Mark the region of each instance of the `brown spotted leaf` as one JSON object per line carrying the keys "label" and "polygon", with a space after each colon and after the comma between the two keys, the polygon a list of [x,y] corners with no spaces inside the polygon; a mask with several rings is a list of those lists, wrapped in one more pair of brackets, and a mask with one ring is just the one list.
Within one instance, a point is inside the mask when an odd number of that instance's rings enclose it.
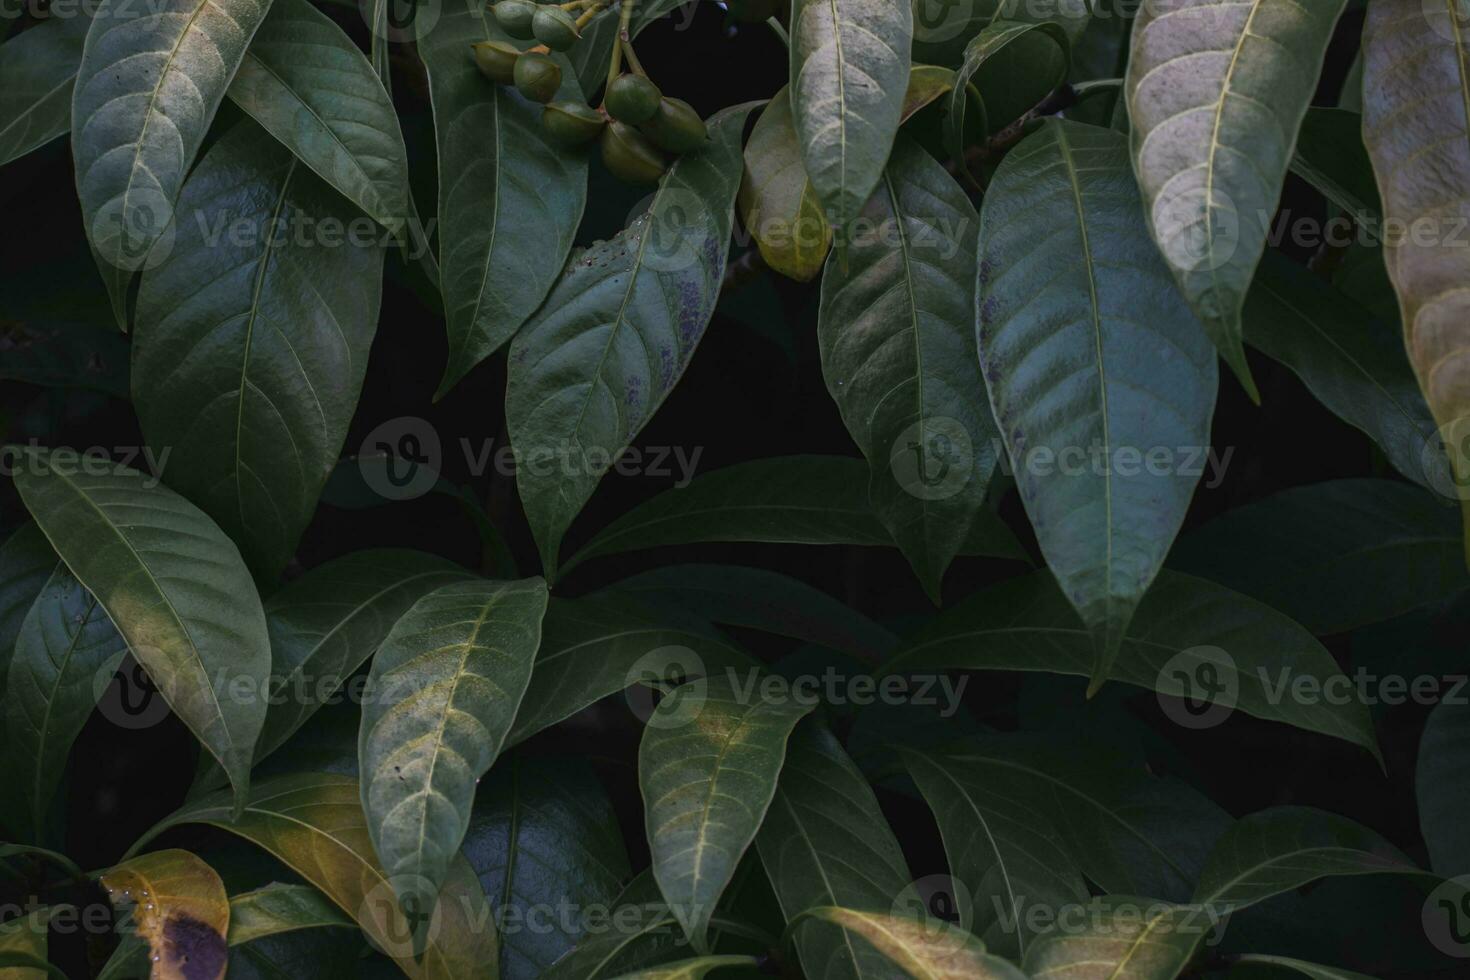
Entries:
{"label": "brown spotted leaf", "polygon": [[230,903],[219,875],[199,857],[186,851],[174,849],[149,853],[123,862],[103,874],[100,881],[115,905],[131,906],[133,927],[151,950],[153,980],[217,980],[224,976],[227,960],[226,936],[230,918]]}

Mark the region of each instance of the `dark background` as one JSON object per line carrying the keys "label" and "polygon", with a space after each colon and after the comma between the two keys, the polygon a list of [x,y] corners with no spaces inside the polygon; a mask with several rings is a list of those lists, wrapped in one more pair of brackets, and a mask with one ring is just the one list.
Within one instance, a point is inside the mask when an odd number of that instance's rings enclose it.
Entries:
{"label": "dark background", "polygon": [[[1279,802],[1308,804],[1352,815],[1423,861],[1411,780],[1424,707],[1376,709],[1388,774],[1349,744],[1236,715],[1220,729],[1190,733],[1163,719],[1151,694],[1113,689],[1086,704],[1081,684],[1058,678],[980,675],[968,687],[968,706],[982,723],[1000,729],[1054,727],[1083,739],[1093,730],[1142,745],[1157,769],[1188,779],[1236,816]],[[858,454],[822,381],[815,336],[816,284],[796,284],[755,266],[732,281],[687,373],[635,444],[700,449],[700,474],[740,461],[794,453]],[[391,254],[381,321],[360,405],[343,454],[355,453],[370,430],[395,417],[421,416],[437,430],[444,448],[442,476],[483,503],[527,575],[539,565],[510,479],[471,472],[458,441],[504,441],[505,354],[493,355],[438,404],[430,402],[447,357],[443,321],[420,273]],[[109,326],[105,295],[84,245],[67,143],[63,140],[0,170],[0,209],[9,231],[0,242],[0,355],[28,325],[59,325],[98,336],[86,369],[104,377],[125,370],[126,345]],[[1223,485],[1198,491],[1185,531],[1227,509],[1287,487],[1341,477],[1392,474],[1367,439],[1321,408],[1288,370],[1252,354],[1265,407],[1253,407],[1223,368],[1213,441],[1236,450]],[[98,714],[75,745],[59,843],[85,869],[112,864],[138,835],[181,803],[195,770],[196,747],[175,720],[137,731],[116,727]],[[803,580],[898,628],[934,611],[897,550],[709,544],[635,553],[591,563],[558,583],[559,592],[576,596],[648,567],[683,561],[760,564]],[[1329,884],[1266,906],[1232,937],[1267,936],[1262,948],[1285,950],[1270,932],[1288,918],[1321,938],[1324,960],[1387,976],[1451,976],[1417,949],[1417,893],[1398,882],[1369,879]],[[683,15],[654,25],[639,38],[640,55],[665,92],[686,99],[706,115],[724,106],[772,95],[786,80],[786,49],[765,26],[729,26],[715,4],[701,3],[689,30],[675,30]],[[482,545],[462,504],[444,493],[368,508],[323,505],[288,575],[363,547],[395,545],[429,550],[478,567]],[[130,405],[99,393],[0,381],[0,439],[77,447],[142,445]],[[525,751],[570,752],[595,758],[615,799],[637,868],[646,862],[633,761],[638,722],[615,705],[536,739]],[[1470,604],[1461,601],[1326,643],[1342,663],[1450,664],[1463,669]],[[395,48],[395,94],[414,166],[421,212],[433,214],[433,140],[425,84],[409,47]],[[881,797],[917,876],[944,871],[943,849],[926,808],[900,792],[882,792]],[[670,478],[608,476],[569,534],[565,555],[614,517],[670,485]],[[582,243],[614,234],[646,192],[617,184],[595,163]],[[211,849],[245,877],[287,877],[269,858],[210,831],[184,830],[167,839]],[[1011,562],[959,558],[944,583],[947,604],[1021,569]],[[1362,13],[1348,12],[1318,100],[1331,105],[1356,48]],[[1297,215],[1322,214],[1321,198],[1293,177],[1283,205]],[[0,536],[26,519],[9,481],[0,481]],[[770,661],[788,654],[795,644],[752,633],[739,638]],[[1037,554],[1015,493],[1005,493],[1000,509]],[[76,941],[53,942],[53,954],[79,976],[84,953]],[[368,37],[354,6],[328,10],[366,48]],[[1350,941],[1357,956],[1332,955],[1339,944]],[[747,251],[742,235],[731,259]]]}

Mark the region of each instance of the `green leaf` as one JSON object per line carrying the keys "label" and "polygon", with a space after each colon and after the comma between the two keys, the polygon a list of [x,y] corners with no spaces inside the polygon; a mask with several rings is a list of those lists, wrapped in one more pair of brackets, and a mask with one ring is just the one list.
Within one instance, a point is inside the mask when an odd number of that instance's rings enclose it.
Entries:
{"label": "green leaf", "polygon": [[892,654],[898,643],[898,637],[847,604],[799,580],[765,569],[731,565],[684,564],[660,567],[615,583],[608,591],[636,597],[647,602],[664,602],[713,623],[756,629],[837,650],[870,661]]}
{"label": "green leaf", "polygon": [[11,324],[6,330],[6,340],[13,345],[0,352],[0,379],[13,380],[44,387],[93,391],[122,399],[129,398],[129,349],[126,339],[112,326],[81,322],[59,322],[49,319]]}
{"label": "green leaf", "polygon": [[241,803],[248,788],[250,766],[267,707],[262,696],[271,666],[265,619],[254,585],[235,545],[195,506],[146,475],[119,465],[89,463],[68,450],[29,450],[14,479],[22,499],[58,554],[83,586],[95,595],[173,711],[225,769]]}
{"label": "green leaf", "polygon": [[1272,606],[1318,635],[1338,633],[1391,618],[1450,596],[1470,586],[1455,510],[1418,487],[1390,480],[1356,479],[1332,481],[1289,489],[1225,513],[1183,538],[1171,559],[1171,567],[1211,579]]}
{"label": "green leaf", "polygon": [[609,921],[618,925],[589,931],[572,951],[562,957],[541,975],[544,980],[605,980],[630,971],[677,959],[688,947],[672,911],[665,904],[650,870],[644,870],[630,882],[611,905]]}
{"label": "green leaf", "polygon": [[170,451],[166,470],[171,485],[210,514],[241,547],[256,579],[273,583],[292,555],[341,450],[356,405],[379,313],[384,248],[322,237],[332,228],[364,221],[287,149],[268,138],[252,123],[242,123],[215,144],[191,175],[179,199],[181,220],[170,255],[144,273],[138,295],[132,371],[133,399],[149,446]]}
{"label": "green leaf", "polygon": [[96,599],[61,564],[57,566],[23,623],[9,668],[5,702],[6,762],[15,792],[13,811],[24,814],[30,840],[53,835],[47,814],[61,784],[71,747],[128,647]]}
{"label": "green leaf", "polygon": [[587,761],[573,758],[533,759],[516,754],[500,763],[480,786],[463,848],[503,928],[500,969],[505,980],[535,980],[597,924],[589,919],[591,909],[609,907],[619,894],[621,883],[631,876],[627,853],[612,806]]}
{"label": "green leaf", "polygon": [[1239,820],[1217,843],[1197,885],[1194,901],[1231,913],[1321,878],[1331,876],[1391,873],[1431,876],[1414,865],[1408,857],[1373,831],[1337,814],[1306,807],[1282,806],[1259,811]]}
{"label": "green leaf", "polygon": [[515,745],[601,699],[641,682],[667,678],[671,671],[679,678],[704,676],[726,669],[750,669],[755,661],[718,635],[692,627],[684,621],[631,599],[615,594],[574,599],[553,598],[549,603],[531,679],[506,744]]}
{"label": "green leaf", "polygon": [[227,956],[226,937],[231,909],[221,877],[203,859],[187,851],[174,849],[158,851],[127,859],[105,872],[98,881],[114,905],[130,910],[134,934],[144,940],[151,954],[153,980],[221,980],[225,974]]}
{"label": "green leaf", "polygon": [[966,888],[957,894],[960,921],[983,938],[988,948],[1018,961],[1033,939],[1029,916],[1038,909],[1054,910],[1088,899],[1088,890],[1056,827],[1032,801],[1017,798],[990,780],[984,767],[945,755],[904,752],[908,771],[933,812],[940,829],[951,872]]}
{"label": "green leaf", "polygon": [[[1215,355],[1135,219],[1138,194],[1130,178],[1126,143],[1119,133],[1083,124],[1051,120],[1005,157],[986,194],[981,227],[979,350],[992,405],[1009,452],[1019,490],[1044,555],[1070,601],[1098,638],[1098,655],[1091,672],[1094,688],[1108,676],[1110,662],[1185,516],[1208,447],[1217,382]],[[1162,451],[1165,465],[1144,464]]]}
{"label": "green leaf", "polygon": [[[888,908],[912,880],[903,853],[868,783],[830,731],[815,717],[800,724],[790,738],[776,793],[756,839],[757,850],[786,922],[813,907],[837,905],[858,908]],[[838,980],[845,978],[884,978],[889,974],[884,958],[861,944],[851,944],[842,928],[812,918],[794,931],[796,948],[807,976]]]}
{"label": "green leaf", "polygon": [[405,146],[391,99],[368,61],[341,28],[305,0],[272,0],[271,10],[251,44],[226,94],[328,184],[392,233],[402,233],[409,214],[408,166]]}
{"label": "green leaf", "polygon": [[104,265],[128,273],[151,263],[150,250],[167,236],[181,188],[224,95],[270,5],[269,0],[163,0],[142,8],[126,0],[104,0],[89,31],[72,98],[72,147],[82,214],[87,237]]}
{"label": "green leaf", "polygon": [[832,923],[857,936],[901,971],[901,975],[918,980],[1027,980],[1023,973],[1005,960],[988,954],[982,942],[962,929],[937,919],[920,920],[903,916],[828,906],[808,909],[803,916]]}
{"label": "green leaf", "polygon": [[[726,109],[710,119],[708,146],[678,159],[665,175],[646,212],[613,239],[574,253],[544,306],[517,335],[511,346],[505,413],[512,443],[527,463],[517,470],[518,490],[549,580],[555,579],[562,536],[604,475],[657,409],[686,368],[716,306],[730,244],[734,202],[741,171],[740,139],[751,104]],[[522,239],[514,248],[535,255]]]}
{"label": "green leaf", "polygon": [[[695,478],[686,485],[657,495],[608,524],[563,567],[564,574],[587,559],[650,547],[709,542],[746,542],[827,545],[837,544],[893,547],[894,541],[872,510],[867,491],[867,466],[850,457],[794,455],[740,463]],[[977,514],[961,553],[1029,561],[1025,551],[1008,527],[989,511]]]}
{"label": "green leaf", "polygon": [[258,762],[277,749],[313,715],[369,658],[402,615],[423,596],[439,587],[471,578],[470,572],[436,555],[405,549],[369,549],[345,555],[318,566],[270,597],[265,606],[273,660],[272,697],[256,756]]}
{"label": "green leaf", "polygon": [[426,916],[446,879],[469,824],[476,785],[498,756],[530,677],[547,602],[546,584],[538,578],[511,582],[479,581],[444,585],[420,599],[397,622],[375,654],[367,688],[374,694],[363,705],[359,747],[362,801],[375,849],[409,917]]}
{"label": "green leaf", "polygon": [[41,908],[0,924],[0,975],[7,980],[41,980],[52,973],[59,977],[66,977],[64,973],[48,964],[47,957],[49,908]]}
{"label": "green leaf", "polygon": [[845,252],[829,262],[822,283],[818,330],[824,377],[848,430],[869,461],[868,493],[872,508],[907,557],[931,598],[938,602],[943,575],[981,509],[996,460],[996,433],[975,354],[975,213],[966,196],[941,165],[916,144],[903,137],[896,143],[878,188],[861,213],[874,231],[854,239]]}
{"label": "green leaf", "polygon": [[16,639],[35,600],[50,579],[59,560],[37,523],[28,522],[15,531],[0,546],[0,691],[8,669]]}
{"label": "green leaf", "polygon": [[234,947],[263,938],[303,929],[330,927],[356,928],[356,924],[328,901],[318,889],[309,886],[274,883],[230,897],[229,927],[226,939],[229,946]]}
{"label": "green leaf", "polygon": [[1449,877],[1470,873],[1470,831],[1463,817],[1470,802],[1470,735],[1470,708],[1464,701],[1446,698],[1432,711],[1424,727],[1419,746],[1415,779],[1420,825],[1429,854],[1431,867],[1442,876]]}
{"label": "green leaf", "polygon": [[757,965],[756,957],[742,955],[720,955],[700,957],[622,975],[618,980],[698,980],[714,970],[724,967],[744,966],[753,967]]}
{"label": "green leaf", "polygon": [[1470,112],[1465,95],[1470,56],[1463,10],[1456,4],[1380,0],[1370,5],[1363,41],[1363,132],[1383,200],[1385,225],[1409,231],[1384,237],[1384,261],[1400,303],[1407,352],[1437,422],[1455,479],[1441,491],[1460,499],[1465,516],[1467,557],[1470,553],[1470,456],[1466,451],[1470,425],[1470,374],[1470,333],[1465,324],[1470,302],[1470,249],[1466,249],[1464,191],[1470,180],[1470,157],[1464,152]]}
{"label": "green leaf", "polygon": [[972,79],[982,98],[978,104],[984,117],[977,128],[982,136],[1001,129],[1023,115],[1067,79],[1070,68],[1070,46],[1068,36],[1058,22],[1031,23],[996,19],[967,43],[946,108],[945,129],[952,159],[967,173],[965,145],[970,129],[966,124],[966,111],[972,100],[969,91]]}
{"label": "green leaf", "polygon": [[1367,975],[1339,968],[1320,965],[1286,957],[1255,954],[1247,954],[1235,958],[1233,962],[1245,966],[1277,967],[1294,971],[1313,980],[1376,980]]}
{"label": "green leaf", "polygon": [[1453,486],[1444,455],[1438,451],[1436,426],[1393,325],[1381,321],[1320,278],[1279,253],[1269,252],[1263,261],[1247,300],[1244,316],[1246,341],[1293,371],[1319,401],[1345,421],[1369,435],[1401,474],[1434,490]]}
{"label": "green leaf", "polygon": [[911,65],[912,13],[907,3],[878,0],[852,0],[841,5],[821,0],[793,0],[791,15],[790,94],[794,123],[807,173],[832,228],[847,230],[879,183],[899,125]]}
{"label": "green leaf", "polygon": [[204,823],[229,832],[264,848],[324,894],[355,921],[376,947],[389,954],[410,978],[494,980],[497,944],[492,915],[472,870],[464,859],[456,857],[427,927],[428,945],[421,961],[411,953],[412,926],[404,917],[387,876],[377,863],[360,803],[357,780],[329,774],[301,774],[272,780],[255,786],[239,819],[232,819],[229,801],[218,795],[189,803],[150,830],[132,847],[135,851],[162,832],[184,824]]}
{"label": "green leaf", "polygon": [[1181,288],[1215,344],[1254,400],[1260,401],[1242,348],[1241,311],[1278,202],[1301,124],[1314,92],[1329,43],[1346,0],[1317,0],[1306,5],[1295,0],[1165,0],[1143,6],[1135,20],[1125,89],[1132,126],[1133,157],[1151,234]]}
{"label": "green leaf", "polygon": [[[509,340],[546,298],[569,251],[586,201],[587,156],[547,144],[541,122],[542,107],[521,97],[513,88],[496,85],[479,74],[469,46],[484,40],[507,41],[485,3],[449,0],[439,18],[420,18],[430,31],[419,39],[418,49],[428,70],[435,126],[439,179],[438,207],[441,274],[450,354],[436,397],[445,395],[467,372]],[[580,100],[583,96],[571,71],[566,69],[558,99]]]}
{"label": "green leaf", "polygon": [[65,134],[70,130],[72,89],[91,19],[83,13],[91,7],[80,4],[67,16],[53,16],[5,42],[0,48],[0,165],[4,165]]}
{"label": "green leaf", "polygon": [[742,222],[755,241],[763,260],[776,272],[801,282],[813,280],[821,271],[832,242],[832,232],[803,163],[793,117],[788,86],[783,86],[760,114],[744,151],[744,176],[739,195]]}
{"label": "green leaf", "polygon": [[[1346,740],[1379,754],[1368,709],[1356,699],[1325,697],[1306,699],[1289,696],[1293,684],[1333,685],[1348,682],[1326,650],[1300,626],[1266,606],[1210,582],[1166,570],[1139,606],[1133,625],[1111,669],[1110,679],[1177,697],[1182,696],[1227,706],[1213,717],[1216,724],[1232,710]],[[978,593],[937,617],[885,668],[887,673],[939,670],[1002,670],[1035,671],[1088,676],[1092,657],[1091,638],[1047,573],[1037,572]]]}
{"label": "green leaf", "polygon": [[728,677],[687,683],[662,700],[649,719],[639,748],[638,767],[654,874],[661,891],[697,952],[707,952],[707,929],[716,904],[733,877],[741,857],[751,845],[775,793],[789,735],[798,721],[812,709],[812,705],[747,697]]}
{"label": "green leaf", "polygon": [[1092,901],[1081,928],[1059,928],[1042,936],[1032,945],[1023,963],[1024,972],[1032,977],[1061,976],[1074,980],[1174,980],[1190,961],[1197,946],[1217,923],[1207,909],[1171,905],[1154,899],[1111,894]]}
{"label": "green leaf", "polygon": [[1008,735],[971,738],[954,744],[943,756],[933,756],[967,773],[980,790],[1038,812],[1059,833],[1069,855],[1085,877],[1109,893],[1145,894],[1169,901],[1184,902],[1191,896],[1211,846],[1233,822],[1227,813],[1183,782],[1151,775],[1144,765],[1127,760],[1100,746]]}

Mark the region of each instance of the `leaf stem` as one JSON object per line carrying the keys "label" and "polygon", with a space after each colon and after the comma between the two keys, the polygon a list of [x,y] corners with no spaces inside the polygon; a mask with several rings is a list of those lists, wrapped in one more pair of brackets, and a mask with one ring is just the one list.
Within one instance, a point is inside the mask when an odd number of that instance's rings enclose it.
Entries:
{"label": "leaf stem", "polygon": [[636,54],[631,42],[624,33],[620,38],[620,45],[623,49],[629,63],[630,67],[635,74],[646,78],[648,76]]}
{"label": "leaf stem", "polygon": [[623,47],[622,41],[628,39],[634,5],[634,0],[622,0],[618,33],[619,43],[614,45],[607,78],[607,85],[611,85],[621,72]]}

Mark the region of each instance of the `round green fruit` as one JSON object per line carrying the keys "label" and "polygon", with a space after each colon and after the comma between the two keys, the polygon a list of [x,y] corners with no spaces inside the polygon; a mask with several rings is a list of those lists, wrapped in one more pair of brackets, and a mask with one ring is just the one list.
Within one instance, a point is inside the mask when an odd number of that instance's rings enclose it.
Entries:
{"label": "round green fruit", "polygon": [[658,110],[662,95],[657,86],[649,79],[640,75],[625,73],[613,80],[608,86],[604,101],[608,112],[614,119],[635,125],[648,121]]}
{"label": "round green fruit", "polygon": [[509,85],[514,83],[514,71],[515,65],[520,56],[520,51],[508,43],[496,41],[483,41],[472,45],[476,65],[484,76],[497,83]]}
{"label": "round green fruit", "polygon": [[501,0],[491,8],[496,20],[510,37],[524,40],[533,38],[533,20],[539,5],[529,0]]}
{"label": "round green fruit", "polygon": [[655,184],[667,169],[667,163],[659,151],[637,130],[624,122],[613,120],[603,131],[601,138],[601,153],[603,161],[609,172],[622,181],[633,184]]}
{"label": "round green fruit", "polygon": [[642,125],[641,130],[657,146],[670,153],[679,154],[691,152],[703,146],[708,138],[708,132],[705,124],[697,112],[685,101],[667,97],[662,99],[654,116]]}
{"label": "round green fruit", "polygon": [[582,103],[567,101],[549,103],[542,111],[543,126],[553,141],[564,146],[574,146],[588,143],[601,133],[607,121],[601,113]]}
{"label": "round green fruit", "polygon": [[570,13],[558,7],[552,6],[539,6],[533,18],[532,28],[535,38],[552,50],[565,51],[573,47],[580,37],[575,20]]}
{"label": "round green fruit", "polygon": [[532,53],[521,54],[515,63],[514,70],[514,83],[517,90],[528,99],[542,103],[549,103],[553,99],[560,88],[562,75],[560,66],[547,55]]}

